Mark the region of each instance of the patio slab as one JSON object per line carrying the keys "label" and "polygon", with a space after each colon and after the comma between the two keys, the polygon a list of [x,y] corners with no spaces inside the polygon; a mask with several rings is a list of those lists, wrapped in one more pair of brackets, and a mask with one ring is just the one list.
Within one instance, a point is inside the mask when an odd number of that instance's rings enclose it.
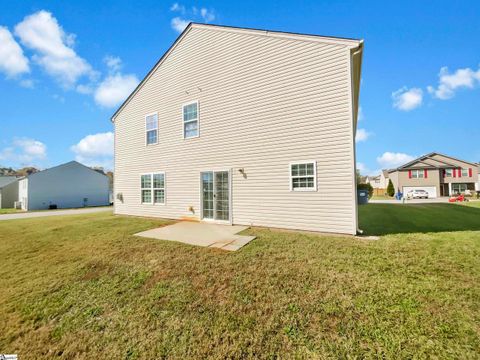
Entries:
{"label": "patio slab", "polygon": [[183,221],[170,225],[145,231],[135,234],[135,236],[138,236],[162,240],[175,241],[198,246],[218,248],[230,251],[236,251],[248,243],[256,237],[252,236],[237,235],[237,233],[242,231],[248,228],[248,226],[237,226],[202,223]]}

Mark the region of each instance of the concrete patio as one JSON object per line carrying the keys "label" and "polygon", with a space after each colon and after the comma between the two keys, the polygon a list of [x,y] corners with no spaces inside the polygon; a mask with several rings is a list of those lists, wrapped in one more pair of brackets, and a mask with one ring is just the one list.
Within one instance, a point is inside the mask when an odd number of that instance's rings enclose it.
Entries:
{"label": "concrete patio", "polygon": [[216,248],[231,251],[236,251],[248,243],[256,237],[252,236],[236,235],[240,232],[248,228],[248,226],[237,226],[213,224],[182,221],[169,226],[143,231],[134,235],[138,236],[163,240],[175,241],[191,245]]}

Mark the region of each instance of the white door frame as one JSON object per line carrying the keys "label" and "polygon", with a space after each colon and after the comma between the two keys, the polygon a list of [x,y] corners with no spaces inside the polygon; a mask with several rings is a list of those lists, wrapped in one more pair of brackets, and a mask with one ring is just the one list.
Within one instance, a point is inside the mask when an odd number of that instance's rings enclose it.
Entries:
{"label": "white door frame", "polygon": [[[232,170],[228,168],[212,168],[214,169],[202,170],[199,172],[200,188],[199,194],[200,196],[200,220],[202,221],[221,224],[227,224],[232,225],[232,218],[233,220],[232,213]],[[229,204],[229,220],[215,220],[215,197],[214,200],[213,210],[214,212],[214,218],[211,219],[203,217],[203,191],[202,174],[208,172],[213,172],[213,190],[215,193],[215,172],[228,172],[228,182],[229,190],[228,188]]]}

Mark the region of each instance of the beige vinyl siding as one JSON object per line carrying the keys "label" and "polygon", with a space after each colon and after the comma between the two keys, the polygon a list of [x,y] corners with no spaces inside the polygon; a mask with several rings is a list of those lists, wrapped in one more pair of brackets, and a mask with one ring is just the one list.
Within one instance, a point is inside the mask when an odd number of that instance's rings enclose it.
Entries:
{"label": "beige vinyl siding", "polygon": [[[200,171],[230,169],[232,173],[232,223],[352,234],[356,232],[356,218],[354,176],[354,150],[350,62],[350,46],[244,33],[192,27],[164,61],[118,114],[115,119],[115,193],[123,194],[123,202],[115,200],[115,213],[172,218],[200,217]],[[317,161],[317,192],[290,192],[290,162]],[[166,172],[165,206],[142,204],[140,196],[140,173]],[[199,100],[199,137],[183,139],[182,105]],[[158,111],[158,145],[145,147],[144,115]],[[245,170],[246,178],[238,171],[240,167]],[[192,205],[194,214],[188,210]]]}

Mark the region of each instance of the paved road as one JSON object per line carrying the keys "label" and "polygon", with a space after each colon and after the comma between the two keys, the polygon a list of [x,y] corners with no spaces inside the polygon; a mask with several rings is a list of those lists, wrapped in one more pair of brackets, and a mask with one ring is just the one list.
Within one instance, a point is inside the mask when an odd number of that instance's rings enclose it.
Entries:
{"label": "paved road", "polygon": [[[405,200],[405,204],[419,204],[440,203],[448,203],[448,197],[438,197],[440,198],[424,199],[417,199]],[[401,204],[404,202],[397,200],[369,200],[369,203],[384,204]]]}
{"label": "paved road", "polygon": [[100,207],[96,208],[73,209],[44,211],[30,212],[20,213],[6,214],[0,215],[0,220],[8,220],[29,218],[46,217],[51,216],[72,215],[93,213],[100,212],[112,211],[112,207]]}

